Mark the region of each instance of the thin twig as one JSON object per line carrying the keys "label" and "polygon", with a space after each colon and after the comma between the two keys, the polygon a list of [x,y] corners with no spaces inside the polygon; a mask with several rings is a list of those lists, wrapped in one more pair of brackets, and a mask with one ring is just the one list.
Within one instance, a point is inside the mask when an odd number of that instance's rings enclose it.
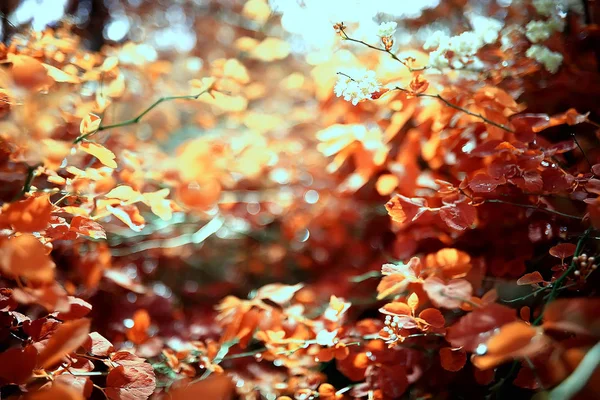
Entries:
{"label": "thin twig", "polygon": [[345,40],[361,44],[369,48],[389,54],[393,59],[397,61],[403,65],[411,72],[422,71],[428,68],[427,66],[422,67],[418,68],[413,68],[409,66],[407,62],[401,59],[395,54],[391,51],[385,48],[374,46],[363,41],[349,37],[343,28],[340,28],[340,33],[342,34],[342,38]]}
{"label": "thin twig", "polygon": [[[437,99],[441,101],[449,107],[462,112],[466,114],[480,119],[488,124],[512,133],[514,132],[511,128],[493,121],[487,118],[481,114],[475,113],[467,109],[457,105],[451,102],[439,94],[434,95],[425,93],[418,93],[413,96],[420,97],[424,97],[433,98]],[[407,89],[396,86],[394,89],[409,93],[411,92]]]}
{"label": "thin twig", "polygon": [[112,124],[106,125],[100,125],[97,129],[82,135],[76,138],[74,142],[75,144],[79,143],[98,132],[114,128],[127,126],[131,125],[136,124],[147,114],[153,109],[163,102],[181,99],[187,99],[194,100],[199,98],[203,94],[208,92],[213,89],[209,87],[199,93],[194,95],[165,96],[160,98],[147,108],[135,117],[128,120]]}
{"label": "thin twig", "polygon": [[533,205],[516,203],[499,199],[486,199],[483,203],[495,203],[506,204],[520,207],[524,208],[533,209],[562,216],[568,218],[579,220],[582,220],[582,217],[572,215],[560,212],[555,210],[543,208]]}
{"label": "thin twig", "polygon": [[592,167],[593,166],[577,139],[575,133],[572,133],[571,135],[575,143],[581,152],[585,159],[588,164],[588,165],[591,169]]}

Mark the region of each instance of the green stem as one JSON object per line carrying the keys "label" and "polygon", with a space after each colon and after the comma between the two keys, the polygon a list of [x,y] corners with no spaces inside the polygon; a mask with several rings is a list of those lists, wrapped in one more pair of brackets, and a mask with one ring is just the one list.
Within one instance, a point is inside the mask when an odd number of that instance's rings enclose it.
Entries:
{"label": "green stem", "polygon": [[572,215],[560,212],[555,210],[542,208],[534,205],[516,203],[499,199],[486,199],[483,203],[498,203],[511,205],[520,207],[524,208],[533,209],[562,216],[568,218],[580,220],[583,218],[581,217]]}
{"label": "green stem", "polygon": [[210,87],[197,94],[193,95],[189,95],[167,96],[160,98],[134,118],[129,119],[124,121],[112,124],[106,125],[100,125],[97,129],[82,135],[81,135],[75,139],[74,144],[80,143],[98,132],[114,128],[127,126],[137,124],[143,117],[160,104],[164,102],[169,101],[183,99],[189,99],[194,100],[199,98],[203,94],[208,92],[211,88]]}
{"label": "green stem", "polygon": [[[546,305],[553,301],[556,298],[558,291],[562,284],[572,272],[576,269],[577,265],[576,259],[581,253],[583,249],[583,245],[585,241],[593,229],[590,227],[585,231],[583,236],[579,240],[576,246],[576,249],[573,258],[569,267],[553,284],[552,289],[548,296],[546,303]],[[544,311],[543,308],[540,314],[533,323],[533,325],[539,325],[543,319]]]}
{"label": "green stem", "polygon": [[27,175],[23,186],[21,190],[13,199],[13,201],[19,200],[21,198],[27,193],[31,190],[31,185],[32,187],[33,180],[35,177],[35,173],[40,164],[39,164],[32,166],[28,166],[27,173]]}

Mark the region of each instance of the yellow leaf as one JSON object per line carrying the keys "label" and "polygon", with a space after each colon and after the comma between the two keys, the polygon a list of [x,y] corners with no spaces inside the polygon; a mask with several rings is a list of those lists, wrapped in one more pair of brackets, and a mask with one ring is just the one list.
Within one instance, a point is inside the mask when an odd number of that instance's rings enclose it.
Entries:
{"label": "yellow leaf", "polygon": [[75,83],[79,83],[80,79],[76,76],[67,73],[53,66],[46,64],[42,63],[43,67],[46,69],[48,76],[52,78],[56,82]]}
{"label": "yellow leaf", "polygon": [[113,152],[101,145],[94,143],[89,142],[85,143],[81,143],[80,146],[81,150],[97,158],[104,165],[111,168],[116,168],[117,164],[115,161],[116,156]]}
{"label": "yellow leaf", "polygon": [[408,297],[407,302],[407,303],[413,312],[416,310],[419,304],[419,298],[417,294],[415,293],[413,293]]}

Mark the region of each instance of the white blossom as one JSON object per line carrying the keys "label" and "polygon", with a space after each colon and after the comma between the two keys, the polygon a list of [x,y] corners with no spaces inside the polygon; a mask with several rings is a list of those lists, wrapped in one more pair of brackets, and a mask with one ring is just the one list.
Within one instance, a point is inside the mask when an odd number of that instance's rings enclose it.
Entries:
{"label": "white blossom", "polygon": [[543,16],[549,17],[554,15],[558,15],[559,11],[564,13],[570,11],[574,12],[578,14],[584,14],[584,8],[583,4],[581,0],[533,0],[532,4],[538,13]]}
{"label": "white blossom", "polygon": [[547,71],[551,73],[556,73],[563,61],[563,57],[561,53],[552,51],[546,47],[541,45],[533,45],[527,50],[526,55],[527,57],[535,60],[544,66]]}
{"label": "white blossom", "polygon": [[433,34],[428,37],[423,46],[424,50],[430,50],[438,47],[443,43],[448,43],[450,39],[446,34],[441,31],[435,31]]}
{"label": "white blossom", "polygon": [[477,53],[483,46],[496,42],[503,23],[494,19],[479,16],[475,16],[473,19],[475,27],[473,31],[464,32],[456,36],[450,37],[440,31],[434,32],[426,41],[422,47],[426,50],[436,49],[430,53],[430,57],[429,66],[439,69],[450,66],[455,69],[461,69],[469,65],[470,68],[477,69],[484,68],[481,60],[475,58]]}
{"label": "white blossom", "polygon": [[396,31],[397,25],[397,23],[393,21],[389,21],[391,22],[384,22],[379,25],[378,29],[377,36],[382,37],[390,37],[394,35]]}
{"label": "white blossom", "polygon": [[316,343],[320,345],[321,346],[326,346],[330,347],[335,345],[335,341],[334,340],[336,337],[338,331],[337,329],[333,331],[321,330],[316,336]]}
{"label": "white blossom", "polygon": [[526,29],[526,37],[533,43],[537,43],[546,40],[556,31],[560,31],[564,30],[565,23],[563,19],[557,18],[553,18],[546,21],[531,21],[527,24]]}
{"label": "white blossom", "polygon": [[349,101],[354,105],[363,100],[367,100],[372,98],[372,94],[378,91],[382,85],[377,81],[375,72],[368,70],[360,70],[345,75],[339,74],[338,80],[334,88],[334,92],[338,98],[339,97],[343,96],[344,100]]}
{"label": "white blossom", "polygon": [[494,43],[498,39],[498,35],[501,30],[503,26],[502,22],[493,18],[486,17],[477,15],[471,16],[471,23],[474,28],[474,30],[481,39],[485,44],[490,44]]}

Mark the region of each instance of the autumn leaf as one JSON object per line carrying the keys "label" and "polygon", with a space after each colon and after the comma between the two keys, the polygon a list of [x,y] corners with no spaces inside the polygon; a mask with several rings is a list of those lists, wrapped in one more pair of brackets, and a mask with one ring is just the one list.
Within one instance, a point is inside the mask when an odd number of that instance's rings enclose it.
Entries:
{"label": "autumn leaf", "polygon": [[55,265],[48,254],[49,250],[41,243],[39,239],[30,234],[25,234],[3,241],[0,250],[0,268],[3,274],[14,277],[19,276],[30,280],[49,283],[53,281],[55,274]]}
{"label": "autumn leaf", "polygon": [[470,180],[468,186],[476,193],[488,193],[492,192],[497,189],[498,186],[503,184],[507,181],[504,179],[496,179],[484,173],[478,173]]}
{"label": "autumn leaf", "polygon": [[97,332],[91,332],[88,338],[82,345],[86,350],[88,352],[93,355],[102,357],[106,357],[114,351],[114,347],[107,339]]}
{"label": "autumn leaf", "polygon": [[32,196],[26,199],[8,204],[2,211],[0,215],[0,223],[10,224],[14,230],[23,233],[30,233],[42,231],[48,227],[50,223],[52,208],[48,195],[41,195],[37,196]]}
{"label": "autumn leaf", "polygon": [[442,307],[451,309],[458,308],[465,302],[470,301],[472,294],[472,285],[467,281],[463,279],[455,279],[446,283],[438,277],[428,277],[423,284],[423,288],[429,297],[432,303],[437,307]]}
{"label": "autumn leaf", "polygon": [[448,328],[448,332],[446,337],[448,341],[453,347],[458,348],[462,347],[469,352],[474,352],[479,344],[485,343],[489,337],[491,332],[500,327],[517,319],[516,310],[496,303],[492,303],[476,309],[462,317],[454,324]]}
{"label": "autumn leaf", "polygon": [[230,378],[224,374],[214,374],[200,381],[176,390],[170,392],[170,398],[173,400],[185,400],[201,398],[209,400],[230,400],[234,393],[234,386]]}
{"label": "autumn leaf", "polygon": [[145,309],[140,309],[135,312],[133,316],[133,320],[134,324],[132,328],[128,329],[126,333],[128,339],[135,344],[141,344],[145,342],[149,339],[148,331],[151,322],[150,317],[148,313]]}
{"label": "autumn leaf", "polygon": [[600,326],[598,323],[600,316],[600,299],[596,298],[575,298],[571,299],[559,299],[554,301],[547,305],[544,311],[544,317],[543,328],[548,329],[572,332],[596,337],[600,337]]}
{"label": "autumn leaf", "polygon": [[440,208],[439,214],[442,219],[450,228],[458,230],[465,230],[469,228],[474,224],[477,214],[475,207],[464,201],[457,203],[444,206]]}
{"label": "autumn leaf", "polygon": [[66,355],[74,351],[82,345],[87,339],[91,321],[88,319],[79,319],[77,320],[69,321],[59,326],[40,352],[37,363],[41,368],[47,368],[52,366],[58,362]]}
{"label": "autumn leaf", "polygon": [[550,248],[549,253],[552,256],[560,259],[564,259],[571,256],[575,254],[576,249],[576,245],[575,245],[571,243],[562,243],[557,245]]}
{"label": "autumn leaf", "polygon": [[264,286],[257,291],[256,296],[257,299],[267,299],[272,301],[278,304],[282,305],[289,302],[292,298],[304,285],[302,284],[290,285],[274,284],[270,284]]}
{"label": "autumn leaf", "polygon": [[445,319],[442,313],[438,309],[432,308],[428,308],[420,312],[419,318],[425,321],[429,325],[433,326],[435,328],[443,328],[445,325]]}
{"label": "autumn leaf", "polygon": [[542,350],[549,343],[549,339],[545,336],[540,328],[532,326],[522,321],[515,321],[502,326],[499,331],[492,336],[486,344],[486,351],[484,355],[478,355],[472,359],[474,365],[480,369],[490,369],[510,359],[526,357],[531,357]]}
{"label": "autumn leaf", "polygon": [[79,148],[83,151],[95,157],[104,165],[110,168],[117,168],[117,164],[115,161],[116,157],[114,153],[105,147],[96,143],[89,142],[79,143]]}
{"label": "autumn leaf", "polygon": [[450,279],[464,277],[471,269],[471,258],[466,252],[451,248],[444,248],[435,253],[427,255],[425,261],[429,269],[433,270],[434,273],[439,273],[446,278]]}
{"label": "autumn leaf", "polygon": [[71,221],[69,228],[70,231],[89,237],[93,239],[106,239],[106,233],[103,227],[99,224],[91,219],[81,216],[75,216]]}
{"label": "autumn leaf", "polygon": [[23,384],[30,378],[35,367],[36,367],[38,352],[33,345],[28,345],[23,348],[12,347],[0,354],[0,381],[3,384]]}
{"label": "autumn leaf", "polygon": [[12,78],[17,85],[29,90],[38,90],[52,83],[52,81],[42,63],[36,59],[30,56],[21,54],[18,55],[10,53],[8,58],[11,63],[12,61]]}
{"label": "autumn leaf", "polygon": [[530,285],[545,282],[542,276],[538,271],[534,271],[534,272],[526,274],[517,280],[517,285]]}
{"label": "autumn leaf", "polygon": [[110,400],[141,400],[149,398],[156,386],[156,380],[152,366],[141,358],[127,352],[121,351],[111,355],[111,361],[117,363],[118,366],[110,370],[106,380],[106,394]]}
{"label": "autumn leaf", "polygon": [[79,319],[87,315],[92,309],[92,305],[82,299],[72,296],[68,296],[68,299],[70,308],[68,312],[62,312],[57,314],[57,318],[58,318],[64,321],[65,320]]}
{"label": "autumn leaf", "polygon": [[554,126],[561,125],[565,124],[572,125],[580,124],[586,122],[588,118],[589,112],[585,114],[580,114],[573,108],[571,108],[564,113],[555,115],[546,120],[543,120],[535,124],[531,129],[535,132],[539,132]]}
{"label": "autumn leaf", "polygon": [[445,370],[454,372],[458,371],[462,369],[466,363],[467,358],[465,350],[459,349],[453,349],[449,347],[444,347],[439,350],[440,361],[441,365]]}
{"label": "autumn leaf", "polygon": [[23,399],[28,400],[54,400],[58,399],[63,400],[84,400],[84,396],[74,388],[64,383],[54,382],[49,388],[31,392]]}
{"label": "autumn leaf", "polygon": [[409,198],[398,194],[386,203],[385,207],[392,220],[402,224],[406,222],[413,222],[425,212],[429,210],[426,200],[421,198]]}

